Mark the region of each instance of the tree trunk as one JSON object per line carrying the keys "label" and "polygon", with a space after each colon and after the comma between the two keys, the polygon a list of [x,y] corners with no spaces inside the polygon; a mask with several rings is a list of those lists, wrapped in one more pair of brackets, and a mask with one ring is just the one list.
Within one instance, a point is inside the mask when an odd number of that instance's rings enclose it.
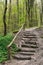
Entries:
{"label": "tree trunk", "polygon": [[7,6],[7,0],[5,0],[5,6],[3,18],[4,28],[4,36],[5,36],[7,32],[6,27],[6,18]]}
{"label": "tree trunk", "polygon": [[9,21],[7,22],[10,22],[11,14],[11,0],[9,0]]}
{"label": "tree trunk", "polygon": [[18,15],[17,13],[18,20],[18,24],[19,22],[19,0],[17,0],[17,9],[18,13],[17,11]]}
{"label": "tree trunk", "polygon": [[26,11],[25,20],[25,24],[24,29],[26,25],[27,26],[28,23],[27,18],[27,0],[25,3],[26,7]]}
{"label": "tree trunk", "polygon": [[11,19],[10,21],[11,17],[11,0],[9,0],[9,7],[8,11],[9,9],[8,14],[9,14],[8,19],[8,31],[9,33],[10,23]]}
{"label": "tree trunk", "polygon": [[30,16],[30,0],[28,0],[28,26],[29,28]]}
{"label": "tree trunk", "polygon": [[41,0],[42,11],[41,12],[41,21],[43,25],[43,0]]}

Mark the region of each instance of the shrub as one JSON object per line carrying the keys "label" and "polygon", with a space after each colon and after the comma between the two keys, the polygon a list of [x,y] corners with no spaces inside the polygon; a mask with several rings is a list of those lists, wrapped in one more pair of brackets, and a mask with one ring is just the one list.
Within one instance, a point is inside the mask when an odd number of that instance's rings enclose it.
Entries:
{"label": "shrub", "polygon": [[0,62],[2,62],[8,59],[8,53],[7,48],[6,48],[9,43],[10,43],[13,38],[12,34],[8,34],[5,36],[1,36],[0,34]]}

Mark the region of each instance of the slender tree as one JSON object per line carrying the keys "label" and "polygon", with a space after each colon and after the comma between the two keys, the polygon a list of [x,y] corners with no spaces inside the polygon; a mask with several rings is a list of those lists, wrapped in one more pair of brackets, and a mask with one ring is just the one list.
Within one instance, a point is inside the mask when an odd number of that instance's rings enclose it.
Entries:
{"label": "slender tree", "polygon": [[28,27],[28,3],[27,5],[28,1],[26,0],[26,13],[25,22],[25,26],[27,24]]}
{"label": "slender tree", "polygon": [[9,29],[10,26],[9,26],[11,19],[11,7],[12,9],[11,4],[11,0],[9,0],[9,4],[8,15],[8,31]]}
{"label": "slender tree", "polygon": [[3,17],[4,29],[4,36],[5,36],[7,32],[6,25],[6,18],[7,6],[7,0],[5,0],[5,5]]}
{"label": "slender tree", "polygon": [[37,4],[35,4],[35,23],[37,20]]}
{"label": "slender tree", "polygon": [[9,21],[10,23],[11,13],[11,0],[9,0]]}
{"label": "slender tree", "polygon": [[28,25],[29,27],[30,20],[30,18],[32,22],[32,16],[33,14],[32,9],[34,4],[34,0],[28,0],[28,4],[27,2],[28,6],[27,5],[28,9],[28,12],[27,10],[28,14]]}
{"label": "slender tree", "polygon": [[18,21],[19,23],[19,0],[17,0],[17,11],[18,15],[17,13]]}
{"label": "slender tree", "polygon": [[41,16],[41,23],[43,23],[43,0],[41,0],[41,4],[42,10],[40,16],[41,14],[40,18]]}

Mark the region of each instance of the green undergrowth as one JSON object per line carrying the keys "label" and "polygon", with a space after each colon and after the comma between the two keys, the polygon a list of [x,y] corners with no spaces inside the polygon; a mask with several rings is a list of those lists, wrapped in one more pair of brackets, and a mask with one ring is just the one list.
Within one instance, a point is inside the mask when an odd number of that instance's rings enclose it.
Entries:
{"label": "green undergrowth", "polygon": [[[7,46],[12,40],[14,36],[12,34],[8,34],[5,36],[1,36],[0,34],[0,63],[2,63],[4,61],[8,60],[8,53]],[[12,46],[12,52],[17,52],[18,50],[17,46],[14,44],[12,44],[11,48]]]}
{"label": "green undergrowth", "polygon": [[12,44],[11,48],[12,46],[11,51],[12,56],[16,53],[21,51],[21,49],[20,48],[16,48],[18,47],[14,44]]}

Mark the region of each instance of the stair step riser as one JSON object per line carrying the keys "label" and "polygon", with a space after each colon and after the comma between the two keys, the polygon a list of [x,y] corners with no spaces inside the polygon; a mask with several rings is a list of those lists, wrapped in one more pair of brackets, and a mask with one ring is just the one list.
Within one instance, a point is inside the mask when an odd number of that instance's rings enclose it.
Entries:
{"label": "stair step riser", "polygon": [[21,52],[35,52],[35,50],[31,51],[33,50],[26,50],[28,51],[24,50],[21,50]]}
{"label": "stair step riser", "polygon": [[23,44],[20,46],[36,46],[38,45],[32,44]]}
{"label": "stair step riser", "polygon": [[12,57],[15,59],[20,60],[31,60],[31,57],[27,58],[22,58],[18,57],[20,58],[16,57]]}
{"label": "stair step riser", "polygon": [[38,40],[35,38],[24,38],[20,39],[23,41],[27,41],[27,42],[31,41],[32,43],[32,41],[36,42]]}
{"label": "stair step riser", "polygon": [[30,44],[37,45],[37,43],[35,42],[25,42],[25,44]]}
{"label": "stair step riser", "polygon": [[37,44],[30,43],[32,44],[28,43],[24,43],[27,45],[33,46],[37,46]]}
{"label": "stair step riser", "polygon": [[39,48],[36,46],[26,46],[22,45],[22,47],[24,47],[27,48],[25,47],[32,48]]}
{"label": "stair step riser", "polygon": [[25,38],[37,38],[35,37],[22,37]]}
{"label": "stair step riser", "polygon": [[22,33],[25,35],[29,35],[36,36],[36,35],[29,32]]}
{"label": "stair step riser", "polygon": [[22,38],[37,38],[35,37],[25,36]]}
{"label": "stair step riser", "polygon": [[30,56],[35,55],[33,54],[35,53],[31,54],[20,53],[22,55],[26,55]]}

